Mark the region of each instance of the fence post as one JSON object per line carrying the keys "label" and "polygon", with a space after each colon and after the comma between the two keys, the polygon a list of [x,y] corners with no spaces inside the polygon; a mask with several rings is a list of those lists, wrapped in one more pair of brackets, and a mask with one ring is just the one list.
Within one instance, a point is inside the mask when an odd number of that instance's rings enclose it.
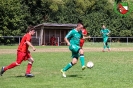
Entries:
{"label": "fence post", "polygon": [[110,46],[111,44],[111,36],[110,38]]}
{"label": "fence post", "polygon": [[59,45],[59,36],[58,38],[58,47]]}
{"label": "fence post", "polygon": [[94,36],[93,38],[93,45],[94,43]]}
{"label": "fence post", "polygon": [[128,44],[128,36],[127,38],[127,46]]}
{"label": "fence post", "polygon": [[38,39],[39,37],[39,47],[41,45],[40,40],[41,40],[39,36]]}
{"label": "fence post", "polygon": [[20,36],[19,38],[19,45],[20,43]]}

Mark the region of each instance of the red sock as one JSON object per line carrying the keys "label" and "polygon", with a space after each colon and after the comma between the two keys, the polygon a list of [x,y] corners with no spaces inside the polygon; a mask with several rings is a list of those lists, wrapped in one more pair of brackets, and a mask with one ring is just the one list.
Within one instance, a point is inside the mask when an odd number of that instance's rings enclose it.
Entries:
{"label": "red sock", "polygon": [[26,74],[30,74],[31,68],[32,68],[32,64],[30,64],[28,63],[27,67]]}
{"label": "red sock", "polygon": [[17,66],[16,63],[17,62],[14,62],[4,68],[5,71],[9,69],[13,68]]}

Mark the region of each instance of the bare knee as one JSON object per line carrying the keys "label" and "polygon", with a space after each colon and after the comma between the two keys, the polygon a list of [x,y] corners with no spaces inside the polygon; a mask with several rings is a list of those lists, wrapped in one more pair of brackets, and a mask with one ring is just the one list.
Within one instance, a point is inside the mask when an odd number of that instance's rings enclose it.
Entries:
{"label": "bare knee", "polygon": [[28,61],[29,64],[33,64],[34,60],[33,58],[29,58]]}
{"label": "bare knee", "polygon": [[21,65],[21,62],[16,62],[16,65],[19,66]]}
{"label": "bare knee", "polygon": [[78,58],[73,58],[72,63],[73,65],[77,64],[78,60]]}
{"label": "bare knee", "polygon": [[74,65],[78,63],[77,62],[73,62],[72,60],[72,64]]}
{"label": "bare knee", "polygon": [[83,49],[80,49],[79,52],[80,54],[84,54],[84,53]]}

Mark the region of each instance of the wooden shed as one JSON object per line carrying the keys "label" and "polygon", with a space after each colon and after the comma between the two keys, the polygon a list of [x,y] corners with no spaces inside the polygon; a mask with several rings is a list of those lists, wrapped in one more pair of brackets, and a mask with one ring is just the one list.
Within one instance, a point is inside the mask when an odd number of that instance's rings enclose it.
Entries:
{"label": "wooden shed", "polygon": [[[78,24],[74,24],[68,23],[70,24],[65,24],[51,23],[43,23],[35,26],[36,30],[36,34],[35,37],[40,39],[38,41],[39,43],[37,44],[42,45],[50,45],[50,40],[51,36],[53,36],[54,35],[56,39],[56,40],[58,43],[58,45],[62,45],[64,42],[64,38],[66,35],[71,29],[76,27],[77,25]],[[34,42],[37,42],[37,40],[34,40]]]}

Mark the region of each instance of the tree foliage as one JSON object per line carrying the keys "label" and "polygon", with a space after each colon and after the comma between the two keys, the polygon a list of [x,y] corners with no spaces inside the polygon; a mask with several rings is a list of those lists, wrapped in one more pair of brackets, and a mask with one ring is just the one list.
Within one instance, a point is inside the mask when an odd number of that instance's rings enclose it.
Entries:
{"label": "tree foliage", "polygon": [[[22,35],[19,33],[25,32],[23,31],[25,27],[27,24],[26,20],[24,18],[28,15],[27,8],[22,5],[19,0],[2,0],[0,3],[0,9],[1,7],[0,12],[0,27],[1,31],[0,32],[0,36],[10,36],[8,35],[12,36],[11,35],[13,36],[18,35]],[[21,10],[24,9],[26,10]]]}
{"label": "tree foliage", "polygon": [[[129,36],[129,37],[133,36],[133,13],[132,13],[126,17],[122,17],[115,13],[114,9],[113,0],[67,0],[1,0],[0,5],[0,36],[11,36],[9,35],[16,36],[21,35],[25,32],[26,26],[32,24],[32,25],[36,25],[44,22],[59,23],[76,23],[80,20],[82,20],[85,26],[89,31],[91,36],[101,36],[100,33],[101,25],[104,24],[108,27],[107,28],[111,30],[111,35],[109,36]],[[118,3],[122,0],[114,0]]]}

